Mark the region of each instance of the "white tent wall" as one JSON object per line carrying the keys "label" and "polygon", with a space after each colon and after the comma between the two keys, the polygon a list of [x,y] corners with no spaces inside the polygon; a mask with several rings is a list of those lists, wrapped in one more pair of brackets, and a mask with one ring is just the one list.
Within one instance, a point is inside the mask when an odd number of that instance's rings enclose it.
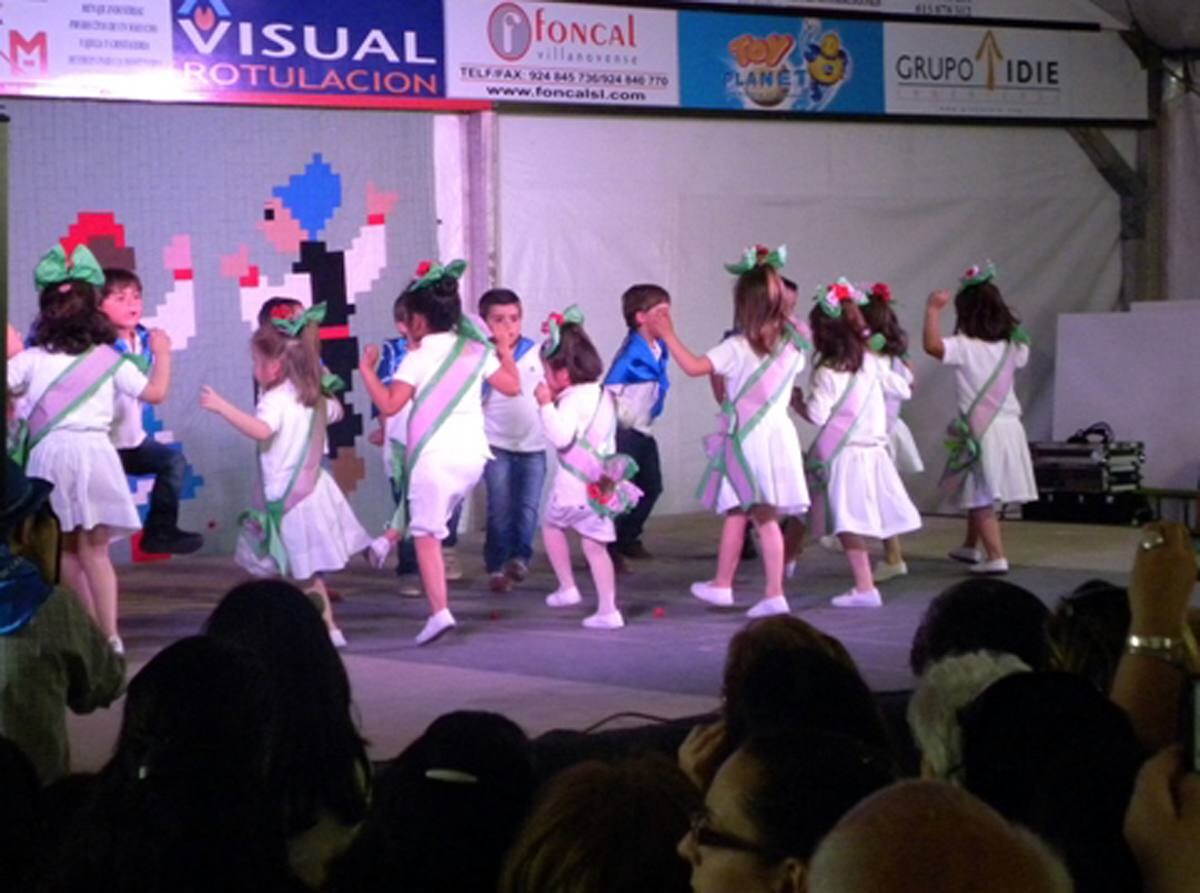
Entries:
{"label": "white tent wall", "polygon": [[[587,314],[587,329],[607,359],[625,334],[618,296],[633,282],[658,281],[672,293],[680,336],[698,352],[715,344],[732,319],[731,279],[721,267],[749,243],[789,244],[787,274],[801,285],[803,313],[814,285],[843,273],[856,280],[888,280],[897,298],[900,317],[910,334],[918,394],[905,411],[931,470],[909,486],[924,509],[934,509],[942,430],[953,410],[953,376],[922,355],[919,344],[924,298],[933,287],[952,287],[964,266],[990,257],[999,264],[1001,288],[1022,317],[1035,342],[1031,365],[1017,381],[1030,437],[1050,437],[1057,314],[1112,309],[1117,301],[1120,277],[1118,199],[1070,137],[1059,128],[683,119],[510,113],[498,116],[498,282],[525,297],[526,333],[533,335],[547,312],[577,302]],[[705,380],[686,380],[675,366],[671,395],[657,429],[666,486],[658,512],[695,511],[694,488],[702,470],[701,437],[713,429],[715,408]],[[1128,153],[1130,140],[1120,133],[1114,139]]]}

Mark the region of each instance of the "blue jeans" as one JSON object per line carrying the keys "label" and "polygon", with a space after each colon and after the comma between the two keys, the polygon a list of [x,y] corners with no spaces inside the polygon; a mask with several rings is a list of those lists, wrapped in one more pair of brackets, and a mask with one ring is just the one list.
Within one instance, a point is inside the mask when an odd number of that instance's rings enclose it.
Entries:
{"label": "blue jeans", "polygon": [[[406,534],[398,545],[398,559],[396,573],[400,576],[417,573],[418,569],[414,544],[411,536]],[[443,548],[454,548],[457,544],[459,523],[462,511],[462,502],[451,513],[447,523],[449,532],[446,538],[442,540]],[[399,503],[400,495],[394,482],[390,482],[394,505]]]}
{"label": "blue jeans", "polygon": [[151,437],[146,437],[138,447],[117,450],[125,472],[131,476],[153,475],[155,479],[150,495],[149,510],[143,525],[147,534],[173,534],[178,528],[179,501],[186,473],[186,460],[179,446],[154,441]]}
{"label": "blue jeans", "polygon": [[492,447],[494,458],[486,464],[483,475],[487,493],[487,521],[484,554],[487,573],[499,573],[507,561],[518,559],[528,563],[532,556],[532,543],[538,521],[538,511],[546,468],[545,452],[518,452]]}

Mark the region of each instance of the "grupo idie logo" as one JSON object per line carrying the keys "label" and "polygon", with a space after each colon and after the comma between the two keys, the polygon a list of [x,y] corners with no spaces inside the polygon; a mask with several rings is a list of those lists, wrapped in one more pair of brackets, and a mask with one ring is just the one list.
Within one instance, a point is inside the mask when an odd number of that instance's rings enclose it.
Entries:
{"label": "grupo idie logo", "polygon": [[518,4],[505,2],[496,6],[489,17],[487,26],[489,43],[498,57],[510,62],[519,60],[528,52],[532,44],[533,30],[531,22],[523,9]]}

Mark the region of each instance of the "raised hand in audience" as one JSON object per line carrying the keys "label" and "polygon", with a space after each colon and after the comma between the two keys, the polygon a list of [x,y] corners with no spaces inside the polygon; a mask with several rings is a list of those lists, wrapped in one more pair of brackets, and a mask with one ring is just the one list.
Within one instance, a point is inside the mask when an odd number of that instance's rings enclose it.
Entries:
{"label": "raised hand in audience", "polygon": [[689,733],[678,749],[677,760],[682,771],[702,793],[707,789],[720,765],[728,755],[729,745],[724,720],[718,720],[713,723],[695,726]]}
{"label": "raised hand in audience", "polygon": [[1200,798],[1200,775],[1183,771],[1180,747],[1175,746],[1162,751],[1146,763],[1139,774],[1125,819],[1124,833],[1142,871],[1143,893],[1194,893],[1200,886]]}

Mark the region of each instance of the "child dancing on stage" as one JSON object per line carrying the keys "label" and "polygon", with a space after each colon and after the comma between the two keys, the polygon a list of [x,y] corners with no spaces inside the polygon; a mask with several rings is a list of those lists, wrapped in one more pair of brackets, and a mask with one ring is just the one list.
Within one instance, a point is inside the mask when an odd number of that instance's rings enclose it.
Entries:
{"label": "child dancing on stage", "polygon": [[557,450],[559,462],[542,527],[544,547],[560,587],[545,598],[550,607],[576,606],[582,600],[572,572],[566,529],[574,528],[578,533],[597,591],[598,611],[582,620],[582,626],[594,629],[617,629],[624,626],[624,619],[616,604],[614,565],[607,546],[615,540],[614,518],[632,508],[642,492],[630,482],[638,467],[627,455],[615,454],[617,420],[615,398],[598,383],[604,368],[598,352],[584,331],[582,313],[574,305],[560,314],[552,314],[546,325],[548,337],[541,350],[546,379],[534,390],[546,439]]}
{"label": "child dancing on stage", "polygon": [[804,513],[809,502],[799,438],[787,412],[794,383],[805,362],[804,349],[808,346],[789,318],[788,301],[779,271],[787,255],[784,246],[772,252],[761,246],[748,249],[740,261],[725,268],[739,277],[734,288],[734,317],[736,332],[700,357],[683,345],[675,332],[667,304],[655,309],[650,332],[664,341],[674,362],[690,377],[719,375],[724,381],[720,431],[706,440],[709,463],[698,492],[704,505],[725,515],[714,579],[691,586],[693,596],[719,606],[733,605],[732,585],[749,519],[757,528],[765,578],[763,598],[746,612],[753,617],[787,613],[790,609],[783,592],[784,549],[779,517]]}
{"label": "child dancing on stage", "polygon": [[958,414],[950,426],[950,454],[942,479],[942,493],[967,511],[967,532],[963,546],[952,551],[949,557],[971,564],[972,574],[1003,574],[1008,571],[995,504],[1036,502],[1037,489],[1019,402],[1013,388],[1016,370],[1028,364],[1030,342],[993,281],[997,272],[990,260],[984,268],[972,267],[966,270],[954,299],[956,319],[954,336],[943,338],[940,329],[940,314],[951,301],[950,291],[938,290],[929,295],[925,314],[923,344],[926,353],[955,368]]}
{"label": "child dancing on stage", "polygon": [[117,628],[118,582],[109,554],[110,542],[141,528],[120,460],[109,436],[118,395],[154,404],[164,400],[170,379],[170,341],[157,329],[148,333],[147,344],[153,358],[149,378],[111,346],[116,338],[115,326],[100,312],[97,288],[104,284],[104,274],[89,249],[78,245],[69,259],[58,245],[38,263],[34,282],[40,290],[39,315],[32,334],[31,347],[8,358],[7,383],[10,392],[23,395],[21,432],[8,449],[30,475],[54,483],[50,499],[64,534],[63,574],[116,652],[125,653]]}
{"label": "child dancing on stage", "polygon": [[[867,343],[869,349],[883,360],[884,365],[905,380],[911,390],[913,377],[907,358],[908,336],[900,324],[892,307],[891,291],[887,283],[874,283],[868,292],[868,301],[861,309],[867,326],[872,333]],[[885,393],[885,402],[889,455],[899,474],[918,474],[924,471],[924,465],[911,431],[900,415],[901,405],[906,398],[893,391]],[[874,565],[873,574],[876,584],[908,573],[898,535],[883,540],[884,559]]]}
{"label": "child dancing on stage", "polygon": [[516,395],[521,383],[508,345],[495,345],[462,312],[458,281],[467,264],[458,259],[446,265],[424,260],[406,290],[403,308],[406,314],[409,351],[394,373],[391,385],[384,385],[375,372],[380,350],[372,344],[364,349],[358,368],[370,397],[383,416],[391,416],[411,404],[405,442],[397,457],[400,500],[392,525],[395,530],[412,532],[419,572],[431,614],[415,641],[419,645],[430,643],[457,624],[447,605],[447,588],[441,541],[448,535],[448,519],[480,477],[490,453],[484,431],[482,388],[484,381],[503,394]]}
{"label": "child dancing on stage", "polygon": [[874,581],[864,537],[887,539],[920,528],[920,515],[912,503],[887,452],[886,398],[906,399],[912,394],[905,377],[890,370],[889,365],[865,348],[867,330],[859,306],[868,300],[860,290],[843,279],[819,291],[810,318],[816,357],[812,380],[812,393],[804,405],[804,415],[819,429],[805,463],[814,504],[807,525],[812,535],[837,534],[855,579],[853,588],[831,600],[835,607],[879,607],[883,602]]}
{"label": "child dancing on stage", "polygon": [[280,574],[296,580],[299,587],[317,594],[330,638],[337,648],[346,646],[345,637],[334,621],[328,593],[321,574],[342,569],[354,554],[365,549],[371,541],[331,476],[321,468],[326,426],[342,417],[341,403],[322,388],[317,329],[325,305],[317,305],[292,318],[272,318],[250,338],[254,378],[260,390],[254,416],[236,408],[209,386],[203,386],[199,405],[227,420],[236,430],[259,443],[259,461],[262,483],[262,505],[243,513],[235,560],[254,575]]}

